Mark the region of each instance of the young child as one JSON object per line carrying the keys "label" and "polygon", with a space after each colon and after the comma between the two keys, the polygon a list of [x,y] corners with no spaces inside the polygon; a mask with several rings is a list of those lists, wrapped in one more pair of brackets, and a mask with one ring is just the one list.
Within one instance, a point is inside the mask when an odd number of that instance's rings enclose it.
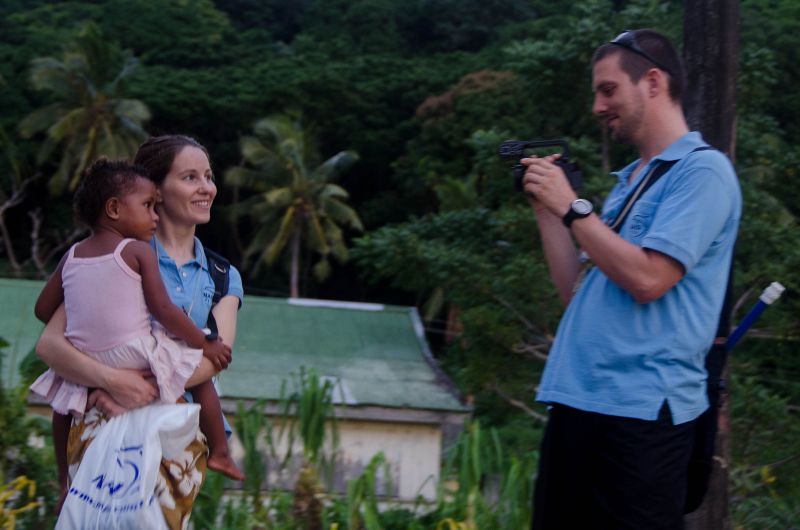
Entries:
{"label": "young child", "polygon": [[[149,369],[154,375],[162,403],[174,403],[184,392],[185,384],[205,355],[218,369],[222,359],[230,356],[230,349],[218,337],[211,340],[170,300],[161,278],[155,252],[148,243],[154,234],[158,217],[155,212],[156,186],[146,175],[146,170],[122,161],[110,161],[102,157],[87,169],[84,180],[76,192],[74,202],[77,217],[91,228],[91,235],[70,248],[41,292],[35,307],[36,317],[46,323],[64,302],[67,322],[65,335],[75,347],[99,361],[118,368]],[[64,380],[49,369],[30,386],[31,390],[47,399],[54,410],[53,421],[54,442],[62,492],[59,508],[67,490],[66,444],[72,415],[83,415],[87,401],[87,389]],[[236,480],[243,480],[244,476],[231,458],[223,425],[221,407],[212,382],[208,381],[190,389],[195,401],[201,405],[200,426],[207,438],[210,450],[207,467]],[[178,343],[166,335],[164,329],[187,344]]]}

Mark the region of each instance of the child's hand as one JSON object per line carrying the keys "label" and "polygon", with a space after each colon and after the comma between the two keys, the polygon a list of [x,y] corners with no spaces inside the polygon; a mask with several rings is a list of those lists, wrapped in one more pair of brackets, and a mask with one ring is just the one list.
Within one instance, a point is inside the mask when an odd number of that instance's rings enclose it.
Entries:
{"label": "child's hand", "polygon": [[210,361],[218,372],[227,368],[232,359],[232,353],[230,347],[224,344],[221,339],[218,338],[213,341],[206,341],[203,347],[203,355]]}

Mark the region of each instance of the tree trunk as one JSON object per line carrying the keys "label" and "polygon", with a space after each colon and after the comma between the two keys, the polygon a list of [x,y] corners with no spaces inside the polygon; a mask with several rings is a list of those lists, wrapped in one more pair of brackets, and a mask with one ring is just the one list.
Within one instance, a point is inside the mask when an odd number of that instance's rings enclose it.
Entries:
{"label": "tree trunk", "polygon": [[0,207],[0,236],[3,239],[6,253],[9,261],[9,264],[13,270],[16,277],[19,277],[21,272],[21,267],[16,257],[11,238],[6,226],[4,216],[4,208]]}
{"label": "tree trunk", "polygon": [[[687,86],[685,91],[684,104],[690,128],[701,132],[708,143],[735,159],[735,147],[736,83],[739,33],[739,0],[686,0],[684,17],[684,56],[687,73]],[[686,530],[730,530],[728,479],[730,456],[730,410],[729,399],[725,399],[719,414],[713,471],[705,498],[700,508],[686,518]],[[725,368],[725,377],[728,381],[729,369]]]}
{"label": "tree trunk", "polygon": [[291,247],[290,294],[291,298],[299,298],[299,259],[302,225],[296,227],[292,236]]}
{"label": "tree trunk", "polygon": [[684,104],[690,128],[701,132],[708,143],[724,152],[734,159],[735,142],[736,86],[739,32],[739,0],[688,0],[685,5],[684,24],[684,57],[687,73],[687,84],[684,100]]}

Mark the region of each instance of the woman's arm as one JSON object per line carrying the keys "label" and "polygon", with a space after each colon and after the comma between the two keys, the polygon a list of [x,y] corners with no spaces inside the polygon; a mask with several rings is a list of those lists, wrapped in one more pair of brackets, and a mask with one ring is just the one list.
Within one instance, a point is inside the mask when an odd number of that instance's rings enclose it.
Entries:
{"label": "woman's arm", "polygon": [[218,333],[224,343],[232,349],[236,339],[238,307],[239,307],[239,298],[232,295],[224,296],[212,309],[212,313],[218,326]]}
{"label": "woman's arm", "polygon": [[[218,329],[218,333],[224,344],[232,348],[235,341],[236,329],[236,323],[239,300],[236,296],[226,296],[215,305],[212,310]],[[201,363],[186,383],[186,387],[190,388],[208,380],[219,373],[205,357],[201,361]]]}
{"label": "woman's arm", "polygon": [[116,369],[105,365],[80,352],[65,338],[66,318],[63,303],[55,312],[47,324],[36,346],[36,354],[58,374],[65,379],[83,386],[101,388],[107,391],[119,404],[128,409],[137,408],[148,404],[157,398],[158,393],[155,387],[140,373],[133,371]]}

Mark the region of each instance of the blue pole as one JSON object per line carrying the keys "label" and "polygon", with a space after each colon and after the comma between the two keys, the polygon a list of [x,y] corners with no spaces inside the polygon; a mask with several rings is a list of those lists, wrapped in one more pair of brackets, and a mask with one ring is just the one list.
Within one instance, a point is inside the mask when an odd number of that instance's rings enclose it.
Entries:
{"label": "blue pole", "polygon": [[739,341],[758,318],[765,309],[781,296],[785,289],[779,282],[773,282],[764,290],[756,303],[728,338],[725,345],[729,352]]}

